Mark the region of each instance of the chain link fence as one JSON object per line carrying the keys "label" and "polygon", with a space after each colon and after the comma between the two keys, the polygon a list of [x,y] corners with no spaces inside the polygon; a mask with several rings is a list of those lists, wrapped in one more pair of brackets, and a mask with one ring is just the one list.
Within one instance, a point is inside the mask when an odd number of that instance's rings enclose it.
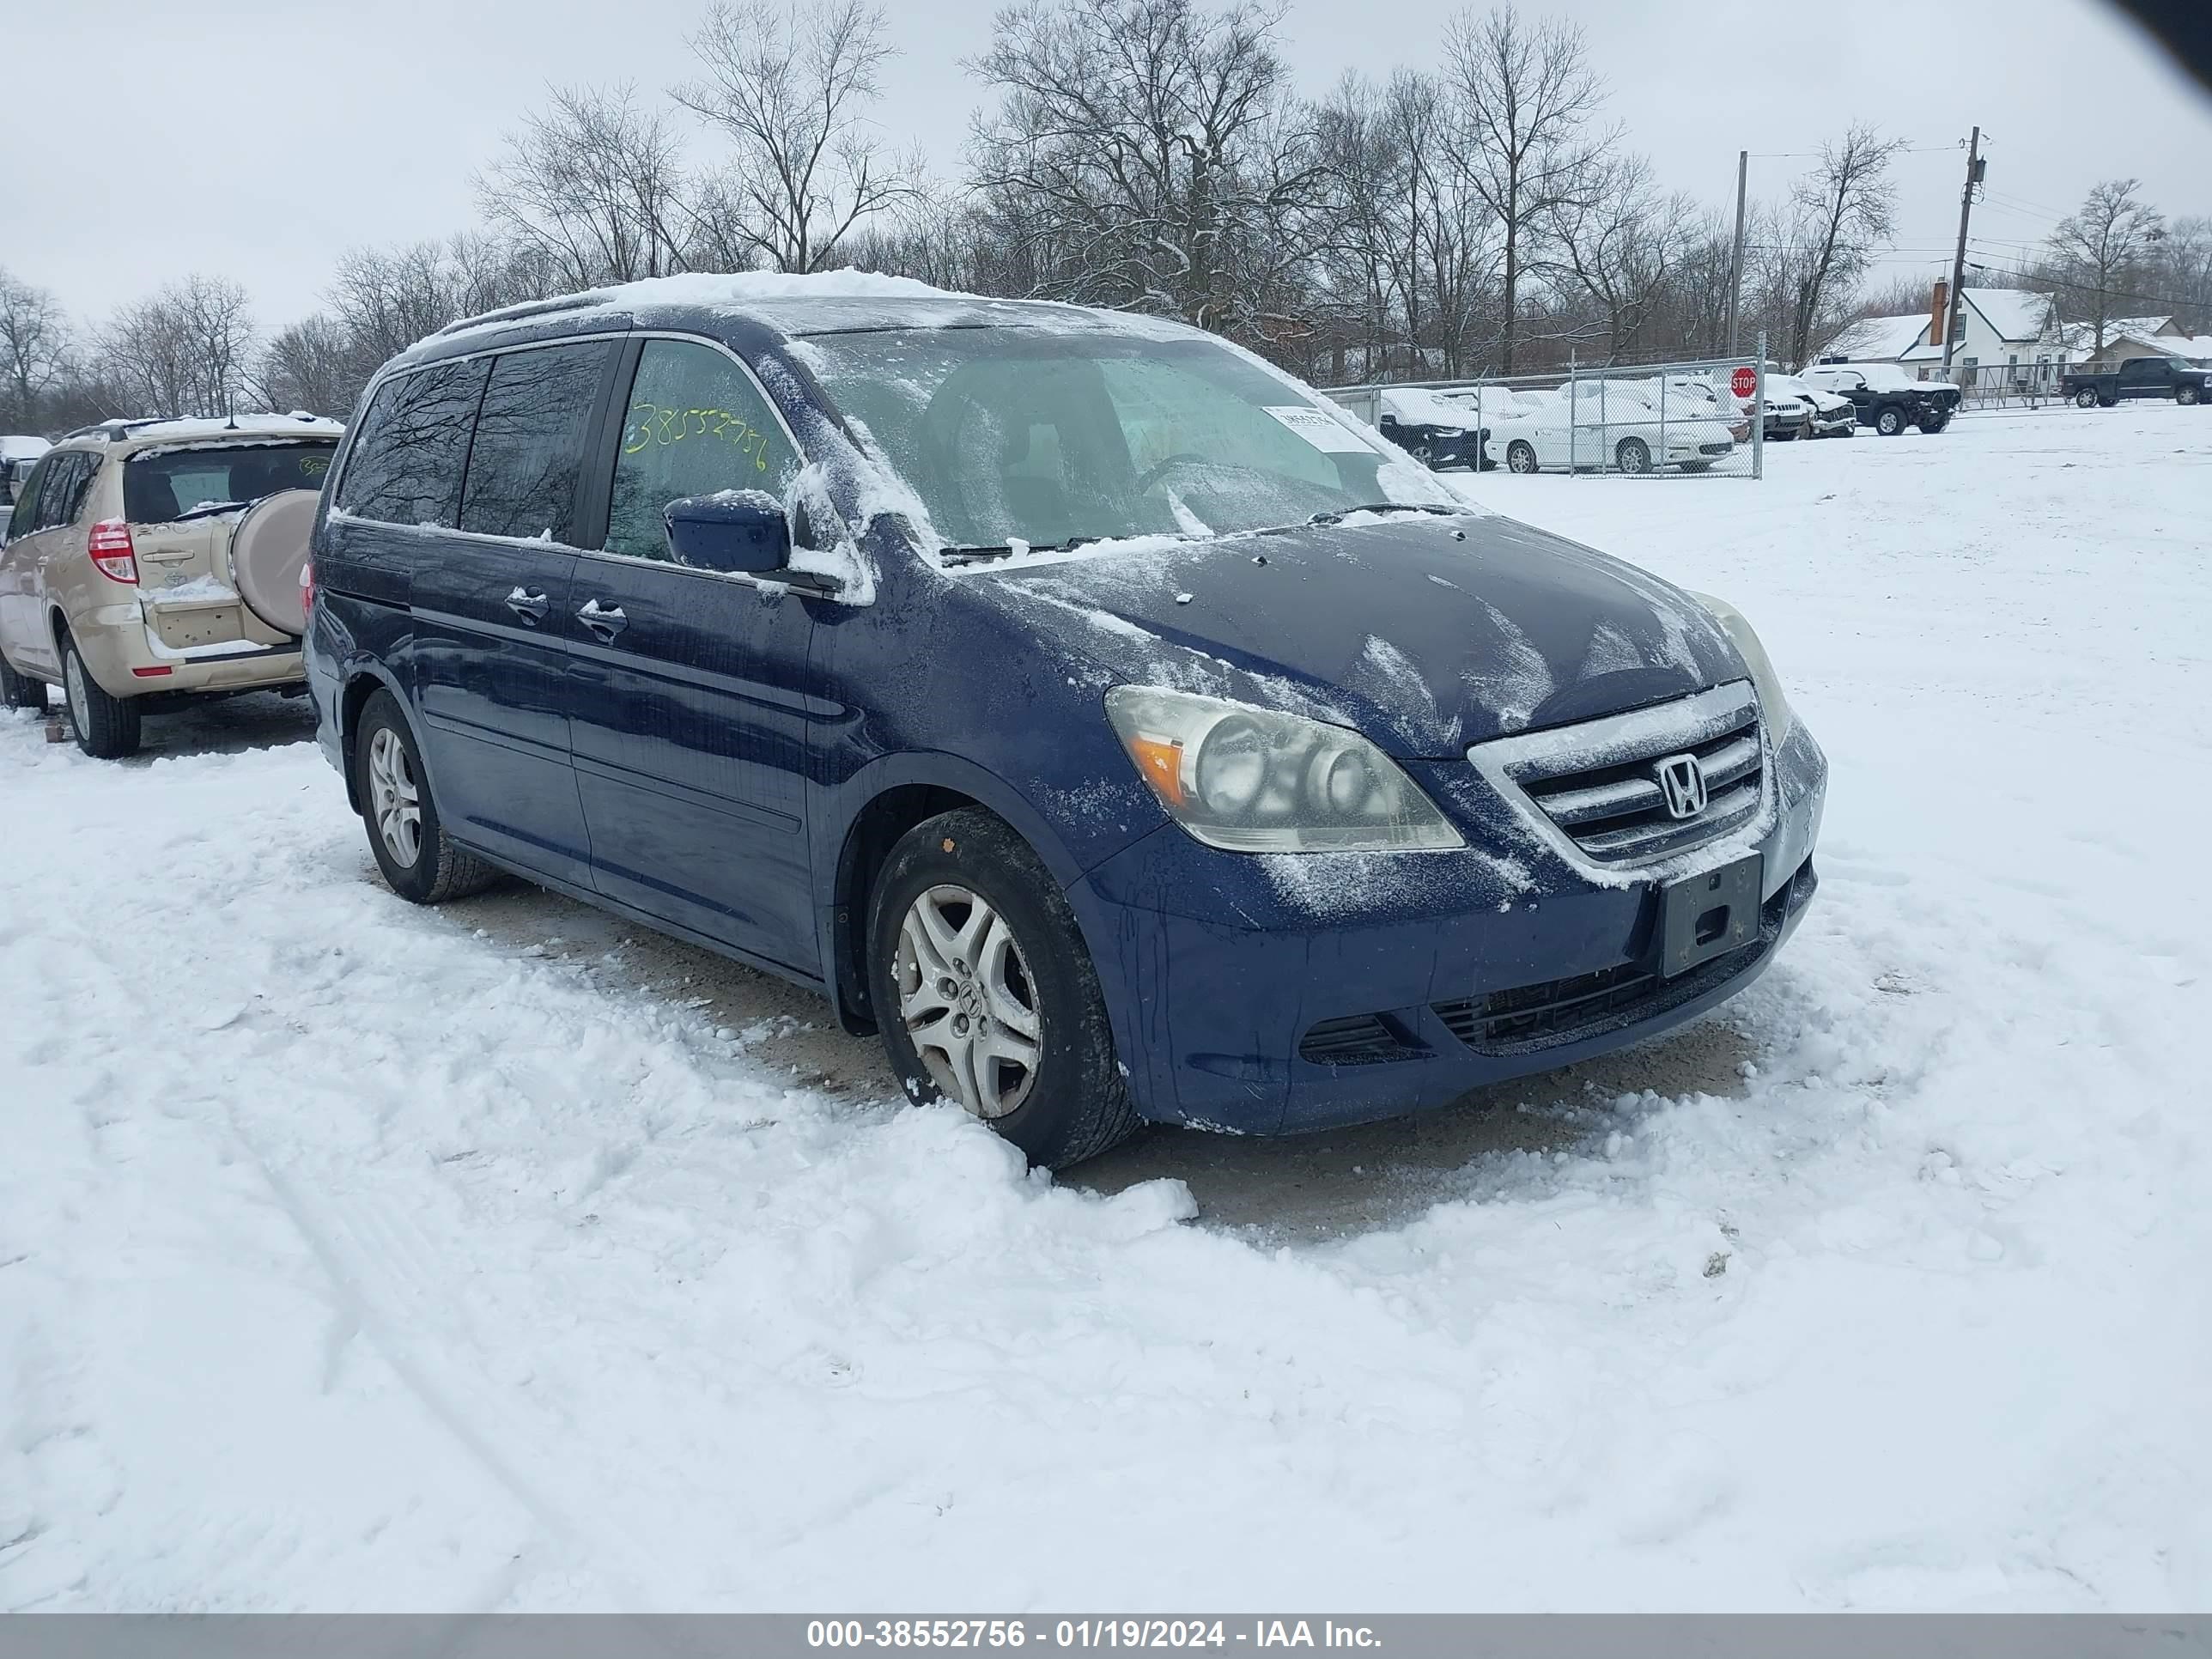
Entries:
{"label": "chain link fence", "polygon": [[1328,388],[1325,395],[1433,468],[1654,477],[1760,477],[1766,439],[1795,434],[1800,414],[1795,400],[1767,400],[1763,337],[1756,351],[1738,358],[1564,369],[1516,376]]}

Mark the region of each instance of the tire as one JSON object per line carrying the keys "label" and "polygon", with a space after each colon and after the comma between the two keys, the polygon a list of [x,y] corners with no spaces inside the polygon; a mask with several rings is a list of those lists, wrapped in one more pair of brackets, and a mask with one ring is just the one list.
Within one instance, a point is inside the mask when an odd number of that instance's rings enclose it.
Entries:
{"label": "tire", "polygon": [[1425,441],[1417,441],[1408,451],[1413,459],[1431,470],[1435,470],[1439,465],[1435,450],[1431,444]]}
{"label": "tire", "polygon": [[1651,469],[1651,458],[1648,445],[1641,439],[1627,436],[1616,446],[1615,461],[1618,470],[1625,474],[1639,475],[1648,473]]}
{"label": "tire", "polygon": [[1948,413],[1936,415],[1920,423],[1923,434],[1931,435],[1940,434],[1945,430],[1949,423],[1951,416]]}
{"label": "tire", "polygon": [[2105,408],[2114,408],[2119,400],[2118,393],[2108,395],[2100,395],[2098,400],[2099,406]]}
{"label": "tire", "polygon": [[2086,410],[2095,406],[2099,401],[2098,395],[2094,387],[2081,387],[2075,395],[2074,401],[2077,407]]}
{"label": "tire", "polygon": [[1881,409],[1876,415],[1875,427],[1879,434],[1888,437],[1900,435],[1907,425],[1905,411],[1895,404]]}
{"label": "tire", "polygon": [[2196,405],[2201,401],[2200,389],[2194,386],[2185,385],[2177,388],[2176,403],[2185,405]]}
{"label": "tire", "polygon": [[137,752],[142,744],[142,713],[134,702],[106,695],[87,670],[71,637],[64,633],[62,641],[64,676],[70,728],[79,747],[88,755],[97,759],[122,759]]}
{"label": "tire", "polygon": [[356,731],[352,757],[356,795],[373,854],[387,884],[400,896],[417,904],[436,904],[484,889],[500,878],[497,869],[453,842],[440,820],[412,736],[391,693],[380,690],[368,700]]}
{"label": "tire", "polygon": [[1525,441],[1515,441],[1509,445],[1507,454],[1507,465],[1510,471],[1515,474],[1533,475],[1540,470],[1533,447]]}
{"label": "tire", "polygon": [[46,687],[44,682],[17,672],[0,659],[0,704],[12,709],[27,709],[44,712],[47,706]]}
{"label": "tire", "polygon": [[[890,1063],[912,1099],[954,1103],[986,1121],[1036,1165],[1059,1170],[1098,1155],[1134,1132],[1139,1121],[1116,1057],[1098,976],[1065,896],[1034,851],[1000,818],[977,808],[939,814],[906,834],[892,850],[876,882],[868,920],[868,988]],[[998,1039],[994,1054],[961,1048],[980,1034]]]}

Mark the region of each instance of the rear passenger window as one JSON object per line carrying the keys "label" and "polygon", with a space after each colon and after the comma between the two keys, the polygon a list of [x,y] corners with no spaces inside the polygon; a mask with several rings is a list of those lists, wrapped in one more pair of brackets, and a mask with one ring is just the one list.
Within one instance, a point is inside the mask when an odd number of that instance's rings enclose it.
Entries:
{"label": "rear passenger window", "polygon": [[456,525],[471,431],[488,372],[487,362],[481,360],[416,370],[386,381],[362,418],[334,503],[337,509],[353,516],[401,525],[453,527]]}
{"label": "rear passenger window", "polygon": [[589,430],[612,342],[515,350],[495,360],[471,447],[459,527],[467,532],[572,542],[578,482],[583,468]]}
{"label": "rear passenger window", "polygon": [[40,459],[31,470],[20,488],[9,524],[7,539],[12,540],[29,535],[36,530],[40,501],[48,480],[52,477],[58,458],[50,455]]}
{"label": "rear passenger window", "polygon": [[615,474],[605,546],[608,551],[662,560],[672,558],[661,514],[669,502],[686,496],[749,488],[780,496],[798,467],[797,457],[765,399],[743,369],[718,349],[690,342],[654,339],[643,345],[627,409]]}

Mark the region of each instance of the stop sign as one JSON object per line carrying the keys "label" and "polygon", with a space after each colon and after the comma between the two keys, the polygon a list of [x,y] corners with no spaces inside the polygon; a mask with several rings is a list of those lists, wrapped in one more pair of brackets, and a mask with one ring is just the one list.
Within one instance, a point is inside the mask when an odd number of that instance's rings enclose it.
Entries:
{"label": "stop sign", "polygon": [[1732,373],[1730,386],[1733,395],[1739,399],[1749,398],[1756,391],[1757,380],[1754,369],[1748,365],[1737,367]]}

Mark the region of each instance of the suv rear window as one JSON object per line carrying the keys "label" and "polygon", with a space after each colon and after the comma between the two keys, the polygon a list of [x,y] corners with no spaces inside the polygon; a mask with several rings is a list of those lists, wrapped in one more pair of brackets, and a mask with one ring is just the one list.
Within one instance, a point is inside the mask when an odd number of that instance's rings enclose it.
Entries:
{"label": "suv rear window", "polygon": [[337,447],[334,440],[314,442],[293,441],[149,451],[127,459],[124,470],[125,517],[132,523],[161,523],[248,503],[288,489],[321,489]]}

